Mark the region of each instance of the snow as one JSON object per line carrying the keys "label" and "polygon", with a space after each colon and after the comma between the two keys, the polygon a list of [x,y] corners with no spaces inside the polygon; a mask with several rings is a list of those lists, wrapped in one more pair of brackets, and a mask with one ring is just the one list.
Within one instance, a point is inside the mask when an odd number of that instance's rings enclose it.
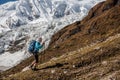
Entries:
{"label": "snow", "polygon": [[[23,60],[29,57],[30,56],[27,51],[28,44],[30,40],[35,39],[36,39],[42,36],[43,40],[44,42],[45,40],[45,46],[41,51],[47,48],[51,39],[52,36],[57,32],[66,26],[75,22],[76,21],[82,20],[87,14],[90,9],[95,5],[100,2],[105,0],[18,0],[20,1],[16,1],[9,4],[8,3],[0,6],[0,19],[4,19],[0,21],[0,49],[6,50],[5,51],[4,53],[0,53],[0,68],[3,70],[6,70],[18,64]],[[18,45],[24,44],[25,46],[20,50],[13,53],[7,52],[7,49],[9,49],[11,42],[11,41],[15,41],[20,40],[25,37],[29,37],[27,41],[27,43],[25,40],[19,43]],[[31,8],[32,6],[32,10]],[[2,69],[1,67],[2,65]],[[6,32],[7,31],[9,32]],[[4,69],[3,68],[4,66]]]}
{"label": "snow", "polygon": [[[23,60],[29,56],[24,54],[26,53],[24,51],[20,52],[22,51],[19,51],[17,52],[13,54],[12,54],[8,52],[3,53],[5,54],[0,55],[0,67],[3,66],[7,68],[10,68],[16,65],[17,63],[18,65],[21,61],[22,60]],[[1,67],[0,69],[1,71]]]}
{"label": "snow", "polygon": [[37,19],[44,19],[46,21],[50,21],[54,19],[63,17],[67,15],[72,15],[78,13],[87,14],[88,10],[98,3],[102,1],[105,1],[103,0],[21,0],[17,1],[11,2],[1,5],[0,6],[0,20],[1,18],[0,24],[0,32],[2,32],[6,30],[3,28],[1,28],[1,26],[3,26],[9,29],[14,29],[12,28],[19,27],[21,25],[23,25],[28,24],[28,23]]}

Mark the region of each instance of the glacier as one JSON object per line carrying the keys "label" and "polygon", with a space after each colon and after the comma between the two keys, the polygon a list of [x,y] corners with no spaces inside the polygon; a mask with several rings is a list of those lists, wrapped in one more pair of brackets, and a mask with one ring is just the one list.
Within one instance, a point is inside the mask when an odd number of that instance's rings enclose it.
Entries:
{"label": "glacier", "polygon": [[[41,36],[45,42],[45,47],[40,51],[42,51],[48,47],[50,41],[52,36],[57,32],[66,26],[75,22],[76,21],[82,20],[88,13],[89,10],[98,3],[106,0],[20,0],[18,1],[11,2],[1,5],[0,6],[0,20],[1,18],[0,25],[0,70],[3,71],[4,71],[18,64],[23,60],[31,56],[27,51],[27,48],[30,40],[35,39],[36,39]],[[25,46],[20,49],[13,51],[15,52],[10,52],[11,44],[13,42],[17,42],[18,47],[19,46],[23,45]]]}

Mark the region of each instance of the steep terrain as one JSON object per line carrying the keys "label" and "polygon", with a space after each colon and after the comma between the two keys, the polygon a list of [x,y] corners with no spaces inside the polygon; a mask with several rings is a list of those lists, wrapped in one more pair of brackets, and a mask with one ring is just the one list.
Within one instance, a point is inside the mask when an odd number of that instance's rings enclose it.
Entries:
{"label": "steep terrain", "polygon": [[24,60],[30,56],[30,55],[27,51],[28,44],[31,39],[36,39],[41,36],[45,42],[46,45],[45,46],[43,49],[47,48],[51,39],[52,35],[54,34],[63,28],[67,25],[74,23],[76,21],[82,20],[88,13],[89,10],[96,4],[104,0],[62,0],[18,0],[14,2],[5,3],[7,4],[0,5],[0,47],[0,70],[4,71],[11,68],[11,67],[15,66],[21,62],[23,60]]}
{"label": "steep terrain", "polygon": [[61,30],[53,36],[50,45],[46,51],[41,53],[40,58],[40,63],[38,67],[39,70],[35,71],[31,71],[20,72],[23,68],[29,64],[33,59],[32,57],[22,62],[18,65],[11,69],[2,73],[1,74],[1,79],[16,80],[20,80],[18,79],[25,80],[31,80],[29,79],[38,80],[119,80],[120,78],[120,0],[108,0],[105,2],[103,2],[97,5],[93,8],[90,11],[87,17],[85,17],[82,21],[78,21],[73,24],[67,26],[63,29]]}

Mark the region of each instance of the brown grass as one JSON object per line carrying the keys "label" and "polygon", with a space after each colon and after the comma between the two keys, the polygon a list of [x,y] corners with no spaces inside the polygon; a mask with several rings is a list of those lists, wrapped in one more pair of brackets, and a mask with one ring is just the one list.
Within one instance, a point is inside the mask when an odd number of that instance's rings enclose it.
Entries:
{"label": "brown grass", "polygon": [[[120,44],[120,34],[113,36],[109,38],[103,42],[94,44],[95,45],[91,45],[87,47],[82,48],[78,50],[68,53],[57,58],[54,58],[47,62],[39,65],[38,68],[41,69],[40,72],[45,72],[42,70],[52,68],[59,67],[63,67],[64,69],[64,66],[66,63],[71,64],[76,66],[74,67],[86,67],[84,66],[88,65],[100,62],[107,59],[108,58],[109,60],[110,56],[112,57],[119,54],[120,50],[120,48],[118,48],[120,47],[115,48],[113,47],[112,51],[110,47],[110,49],[110,51],[106,51],[109,50],[109,49],[106,48],[110,46],[114,46],[116,47],[116,43],[117,44]],[[11,77],[7,79],[19,79],[23,80],[28,78],[29,75],[31,75],[33,80],[35,77],[36,79],[37,75],[35,76],[36,73],[31,71],[27,71],[25,72],[17,73]],[[113,68],[112,64],[110,64],[108,65],[112,67],[110,69],[109,71],[109,67],[106,71],[103,72],[106,72],[102,74],[106,74],[107,72],[111,72],[110,70]],[[116,69],[118,68],[119,71],[120,68],[119,69],[120,65],[116,66],[115,65]],[[101,52],[100,51],[101,49],[105,50]],[[58,64],[60,65],[61,63],[61,66],[58,66]],[[116,51],[115,52],[115,53],[112,52]],[[94,53],[95,51],[96,53],[96,54]],[[105,67],[104,71],[106,69]],[[92,78],[94,78],[93,75]],[[120,46],[120,45],[117,45],[119,46]],[[48,70],[44,70],[46,71]],[[49,75],[51,75],[50,73]],[[72,61],[73,60],[75,61]],[[48,76],[47,77],[48,79]]]}
{"label": "brown grass", "polygon": [[[6,79],[17,80],[18,79],[25,80],[75,80],[100,80],[100,79],[104,80],[104,79],[108,80],[110,75],[112,79],[114,79],[119,80],[120,78],[119,74],[120,68],[120,40],[119,36],[116,35],[120,33],[120,6],[115,4],[111,2],[111,0],[106,1],[108,2],[103,2],[97,5],[93,8],[91,10],[86,18],[73,24],[67,26],[54,35],[50,44],[50,45],[43,55],[40,55],[39,59],[40,61],[39,69],[41,69],[42,70],[34,71],[29,71],[21,73],[19,73],[24,67],[28,65],[29,65],[31,61],[32,63],[33,57],[31,57],[28,59],[22,62],[18,65],[11,69],[5,72],[1,73],[1,78],[5,77],[4,79],[10,75],[11,74],[17,74],[10,77]],[[55,69],[55,73],[51,73],[54,71]],[[110,7],[108,9],[107,5],[108,6]],[[110,5],[113,4],[115,5]]]}

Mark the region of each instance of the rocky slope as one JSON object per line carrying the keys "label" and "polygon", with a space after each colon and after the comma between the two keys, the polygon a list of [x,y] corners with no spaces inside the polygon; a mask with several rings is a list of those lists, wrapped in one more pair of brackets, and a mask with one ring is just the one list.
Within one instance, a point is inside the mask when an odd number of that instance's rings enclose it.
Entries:
{"label": "rocky slope", "polygon": [[[87,17],[86,16],[83,20],[67,26],[63,29],[61,30],[53,36],[50,45],[46,51],[41,53],[41,54],[39,58],[40,59],[40,63],[38,67],[39,70],[35,71],[31,71],[20,72],[23,68],[29,64],[33,59],[32,57],[22,62],[18,65],[11,69],[2,73],[1,74],[1,79],[16,80],[20,79],[21,80],[31,80],[29,79],[38,80],[119,80],[120,78],[120,0],[108,0],[105,2],[103,2],[97,5],[91,9]],[[42,53],[46,53],[44,54],[43,55]]]}

